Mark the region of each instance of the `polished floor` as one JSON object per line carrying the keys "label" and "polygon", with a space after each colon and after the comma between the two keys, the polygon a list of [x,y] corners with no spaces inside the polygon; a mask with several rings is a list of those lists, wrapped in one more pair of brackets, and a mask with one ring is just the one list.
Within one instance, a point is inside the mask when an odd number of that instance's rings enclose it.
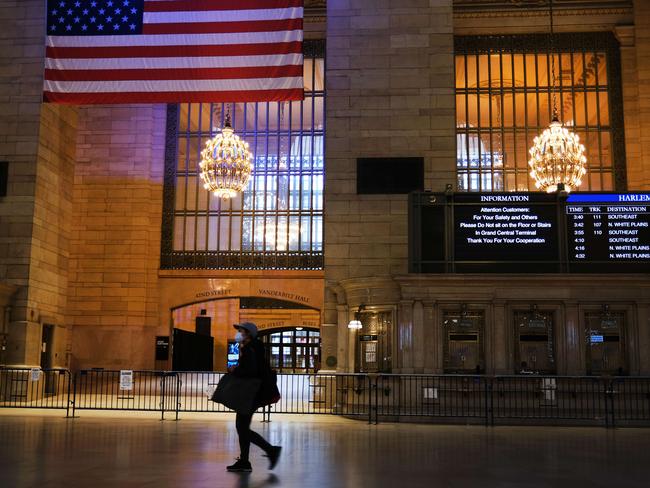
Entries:
{"label": "polished floor", "polygon": [[269,473],[266,460],[254,447],[252,451],[253,473],[249,475],[228,474],[223,468],[239,453],[232,417],[227,414],[199,415],[177,421],[160,421],[150,415],[84,412],[79,419],[64,419],[59,412],[4,410],[0,412],[0,487],[91,487],[192,487],[229,488],[294,487],[298,488],[341,487],[395,488],[429,487],[433,488],[488,487],[510,488],[567,487],[648,488],[650,484],[650,430],[589,428],[447,426],[392,424],[373,426],[350,420],[328,417],[276,417],[271,424],[263,424],[255,419],[253,427],[274,443],[284,445],[283,455],[275,471]]}

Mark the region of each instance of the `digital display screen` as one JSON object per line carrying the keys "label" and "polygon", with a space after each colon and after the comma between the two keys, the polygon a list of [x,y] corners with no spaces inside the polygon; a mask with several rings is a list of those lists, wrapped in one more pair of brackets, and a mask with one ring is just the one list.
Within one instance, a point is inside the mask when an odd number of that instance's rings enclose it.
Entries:
{"label": "digital display screen", "polygon": [[457,195],[455,199],[453,224],[454,232],[454,260],[459,261],[491,261],[514,262],[559,261],[557,209],[557,200],[555,196],[541,193],[508,193],[506,194],[477,194]]}
{"label": "digital display screen", "polygon": [[[612,193],[602,194],[572,194],[567,198],[566,207],[568,260],[572,263],[599,262],[618,264],[633,263],[646,263],[650,265],[650,193],[628,193],[622,194]],[[599,266],[591,266],[597,271]]]}
{"label": "digital display screen", "polygon": [[232,341],[228,341],[227,352],[227,367],[229,368],[233,366],[237,366],[239,358],[239,343]]}
{"label": "digital display screen", "polygon": [[595,192],[552,194],[538,192],[486,193],[423,193],[414,194],[410,199],[409,234],[409,271],[417,273],[528,273],[650,273],[650,192],[631,192],[623,193]]}

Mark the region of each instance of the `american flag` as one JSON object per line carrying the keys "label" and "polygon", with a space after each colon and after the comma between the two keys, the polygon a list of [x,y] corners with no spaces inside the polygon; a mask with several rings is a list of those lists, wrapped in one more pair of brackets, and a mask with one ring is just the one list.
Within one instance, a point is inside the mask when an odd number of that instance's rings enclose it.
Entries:
{"label": "american flag", "polygon": [[303,0],[47,0],[47,30],[44,87],[44,100],[48,102],[80,104],[127,103],[210,102],[240,102],[297,100],[303,98]]}

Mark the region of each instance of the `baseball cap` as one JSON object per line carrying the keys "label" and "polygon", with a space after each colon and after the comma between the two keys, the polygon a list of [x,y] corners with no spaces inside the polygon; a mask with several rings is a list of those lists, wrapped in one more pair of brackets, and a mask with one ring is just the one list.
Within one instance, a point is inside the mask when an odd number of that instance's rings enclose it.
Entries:
{"label": "baseball cap", "polygon": [[254,323],[248,322],[242,322],[244,323],[237,324],[233,324],[233,327],[236,329],[240,328],[248,331],[253,338],[257,337],[258,331],[257,327]]}

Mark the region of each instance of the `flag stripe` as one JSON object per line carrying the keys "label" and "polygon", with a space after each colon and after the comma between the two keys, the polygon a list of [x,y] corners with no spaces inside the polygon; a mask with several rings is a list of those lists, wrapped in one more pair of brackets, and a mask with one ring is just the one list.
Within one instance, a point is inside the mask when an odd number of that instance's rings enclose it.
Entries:
{"label": "flag stripe", "polygon": [[234,33],[275,32],[279,31],[300,30],[302,31],[303,23],[302,19],[284,19],[282,20],[246,21],[238,22],[212,22],[149,24],[143,25],[143,34],[207,34],[214,33],[219,34]]}
{"label": "flag stripe", "polygon": [[222,80],[264,78],[302,77],[302,66],[290,65],[292,66],[279,66],[273,67],[259,66],[244,68],[216,68],[194,69],[127,69],[111,70],[107,73],[99,70],[65,70],[67,71],[45,69],[45,79],[55,81],[102,81],[153,80]]}
{"label": "flag stripe", "polygon": [[176,92],[136,92],[116,93],[112,92],[82,93],[60,93],[48,91],[44,91],[44,101],[65,104],[104,104],[127,103],[168,103],[223,102],[255,102],[300,100],[304,99],[303,88],[297,89],[248,90],[232,91]]}
{"label": "flag stripe", "polygon": [[303,17],[303,9],[300,7],[291,7],[289,8],[266,9],[237,11],[206,11],[198,12],[194,11],[178,12],[145,12],[143,18],[145,24],[168,23],[178,22],[181,18],[183,22],[191,23],[198,22],[224,22],[247,21],[274,20],[301,18]]}
{"label": "flag stripe", "polygon": [[[303,0],[137,0],[129,3],[128,9],[106,9],[104,4],[87,0],[79,0],[60,10],[60,15],[48,10],[48,29],[44,83],[44,100],[57,103],[150,103],[190,101],[258,101],[295,100],[303,98]],[[56,10],[60,0],[50,0],[49,4]],[[89,25],[82,23],[93,19]]]}
{"label": "flag stripe", "polygon": [[[141,46],[159,46],[190,45],[194,46],[215,45],[221,45],[226,48],[233,44],[283,43],[303,40],[303,32],[298,30],[289,31],[252,33],[200,34],[190,35],[147,35],[143,34],[137,36],[137,44]],[[76,47],[82,44],[89,47],[113,47],[122,46],[126,47],[133,46],[134,42],[133,36],[107,36],[91,36],[80,38],[80,36],[47,36],[47,46],[64,47]]]}
{"label": "flag stripe", "polygon": [[171,0],[167,1],[145,1],[145,12],[204,11],[252,10],[275,8],[303,7],[303,0]]}
{"label": "flag stripe", "polygon": [[302,53],[302,44],[298,41],[278,43],[238,44],[229,45],[226,49],[223,45],[203,46],[168,45],[164,50],[157,46],[109,47],[46,47],[46,58],[75,59],[90,59],[94,58],[101,63],[105,58],[133,58],[142,57],[147,58],[168,57],[170,52],[181,53],[181,57],[230,57]]}
{"label": "flag stripe", "polygon": [[302,88],[303,84],[302,77],[280,77],[271,79],[263,78],[215,80],[195,80],[191,79],[181,80],[141,80],[109,81],[105,80],[88,82],[82,81],[66,81],[44,80],[45,91],[50,91],[68,93],[72,92],[83,93],[106,92],[124,92],[147,91],[157,92],[162,91],[208,91],[227,90],[235,88],[239,90],[290,89]]}
{"label": "flag stripe", "polygon": [[[192,57],[170,57],[150,58],[146,57],[105,59],[84,59],[52,58],[46,59],[45,68],[52,70],[90,70],[94,71],[128,69],[134,70],[139,69],[173,69],[183,68],[187,69],[216,68],[224,68],[231,67],[235,68],[258,67],[294,66],[301,67],[303,54],[287,54],[285,55],[253,56]],[[100,72],[98,76],[103,76]]]}

